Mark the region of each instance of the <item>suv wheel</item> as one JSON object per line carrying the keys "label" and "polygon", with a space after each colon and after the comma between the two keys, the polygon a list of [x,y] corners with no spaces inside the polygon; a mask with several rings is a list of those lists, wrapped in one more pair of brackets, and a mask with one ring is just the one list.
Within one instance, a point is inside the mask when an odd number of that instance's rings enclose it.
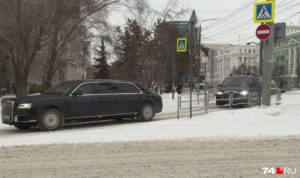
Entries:
{"label": "suv wheel", "polygon": [[48,108],[50,109],[46,109],[43,111],[42,112],[39,119],[39,126],[40,130],[45,131],[53,131],[58,129],[62,127],[63,125],[63,118],[62,114],[58,110],[53,108]]}
{"label": "suv wheel", "polygon": [[153,119],[154,115],[155,115],[154,110],[152,105],[148,103],[145,103],[142,108],[140,113],[139,114],[139,120],[144,121],[151,121]]}
{"label": "suv wheel", "polygon": [[31,128],[32,126],[33,125],[24,124],[16,123],[15,122],[14,127],[21,130],[26,130]]}

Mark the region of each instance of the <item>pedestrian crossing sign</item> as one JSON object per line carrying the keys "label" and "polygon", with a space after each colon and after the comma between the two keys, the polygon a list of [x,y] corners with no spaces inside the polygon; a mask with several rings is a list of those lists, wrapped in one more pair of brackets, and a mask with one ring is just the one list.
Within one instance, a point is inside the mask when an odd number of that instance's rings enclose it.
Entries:
{"label": "pedestrian crossing sign", "polygon": [[187,50],[187,38],[177,38],[177,50],[175,51],[180,52],[186,52]]}
{"label": "pedestrian crossing sign", "polygon": [[267,23],[274,22],[275,14],[275,1],[261,1],[263,2],[258,2],[254,4],[254,23]]}

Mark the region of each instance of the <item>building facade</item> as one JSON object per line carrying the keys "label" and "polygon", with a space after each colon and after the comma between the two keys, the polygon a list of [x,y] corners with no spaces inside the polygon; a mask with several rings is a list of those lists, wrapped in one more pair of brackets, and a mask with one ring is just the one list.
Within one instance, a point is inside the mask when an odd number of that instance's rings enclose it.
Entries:
{"label": "building facade", "polygon": [[[216,48],[216,54],[212,54],[214,55],[208,59],[207,66],[208,71],[207,76],[207,81],[213,81],[214,83],[218,83],[226,78],[232,74],[234,68],[238,68],[241,64],[245,64],[247,66],[256,66],[258,69],[259,63],[259,46],[255,45],[229,45],[224,47]],[[212,70],[213,74],[211,74],[210,70],[211,72]]]}
{"label": "building facade", "polygon": [[300,70],[299,66],[300,56],[300,31],[287,35],[287,39],[286,42],[281,42],[276,44],[274,50],[274,57],[275,59],[273,68],[273,74],[274,80],[278,83],[281,88],[287,89],[297,87],[299,87],[299,80]]}

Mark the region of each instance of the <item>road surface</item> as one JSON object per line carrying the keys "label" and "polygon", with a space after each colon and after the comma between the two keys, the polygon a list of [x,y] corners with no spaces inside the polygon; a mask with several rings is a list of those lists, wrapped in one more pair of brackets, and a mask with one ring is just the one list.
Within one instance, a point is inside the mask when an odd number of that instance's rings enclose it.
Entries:
{"label": "road surface", "polygon": [[[104,177],[123,177],[127,178],[140,177],[147,177],[151,178],[158,177],[247,177],[267,177],[263,174],[262,167],[288,167],[300,169],[300,137],[279,137],[275,138],[253,139],[242,139],[238,140],[230,139],[218,139],[214,140],[202,139],[171,140],[151,141],[83,144],[38,145],[34,146],[0,147],[0,177]],[[300,176],[300,171],[295,177]],[[280,177],[287,177],[286,174]],[[269,177],[274,177],[274,175],[269,175]]]}

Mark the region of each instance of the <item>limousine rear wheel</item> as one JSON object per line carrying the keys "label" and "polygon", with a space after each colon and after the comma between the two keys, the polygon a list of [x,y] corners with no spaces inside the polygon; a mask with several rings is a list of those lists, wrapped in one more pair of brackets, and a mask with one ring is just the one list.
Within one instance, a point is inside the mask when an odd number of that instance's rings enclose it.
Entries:
{"label": "limousine rear wheel", "polygon": [[139,114],[139,119],[142,121],[148,121],[152,120],[152,119],[154,116],[155,115],[153,107],[150,103],[145,103],[142,108],[140,113]]}
{"label": "limousine rear wheel", "polygon": [[52,108],[48,108],[48,109],[43,110],[40,116],[39,123],[39,128],[43,131],[53,131],[58,129],[62,127],[63,123],[63,117],[61,112],[56,109]]}

